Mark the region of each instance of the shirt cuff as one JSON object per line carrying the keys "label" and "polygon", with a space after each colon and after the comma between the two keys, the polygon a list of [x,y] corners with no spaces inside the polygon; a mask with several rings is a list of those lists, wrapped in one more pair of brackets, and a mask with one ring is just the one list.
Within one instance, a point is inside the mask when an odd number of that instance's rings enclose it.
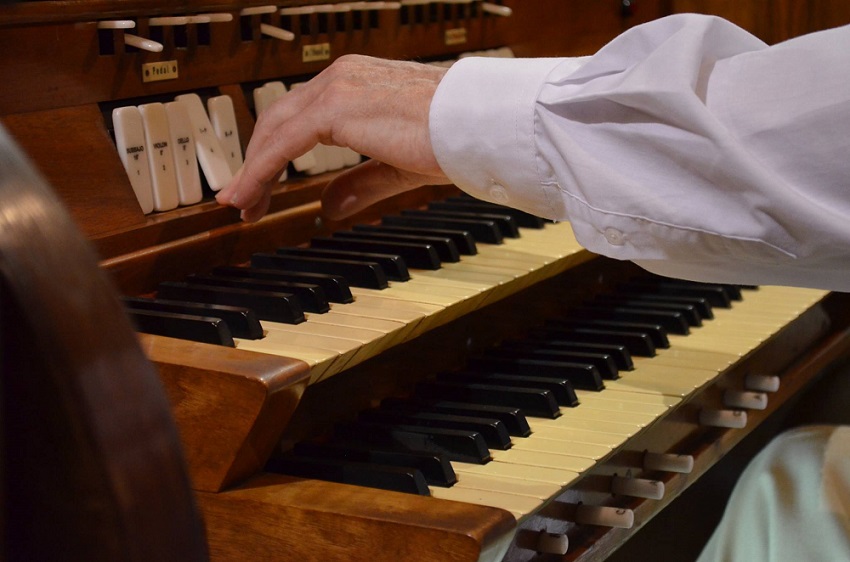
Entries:
{"label": "shirt cuff", "polygon": [[534,141],[535,107],[540,90],[554,68],[565,63],[565,59],[509,59],[470,57],[456,62],[441,81],[430,107],[430,131],[432,147],[441,169],[459,188],[478,198],[522,209],[549,218],[553,213],[538,171],[539,154]]}

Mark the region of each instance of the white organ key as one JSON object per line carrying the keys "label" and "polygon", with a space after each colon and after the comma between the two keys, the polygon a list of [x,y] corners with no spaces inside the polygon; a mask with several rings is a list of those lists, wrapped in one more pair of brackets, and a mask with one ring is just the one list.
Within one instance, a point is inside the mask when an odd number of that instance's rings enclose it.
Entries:
{"label": "white organ key", "polygon": [[751,373],[745,376],[745,382],[744,386],[748,389],[753,391],[768,392],[775,392],[779,390],[780,380],[778,376],[768,375],[762,375]]}
{"label": "white organ key", "polygon": [[234,175],[242,165],[243,157],[232,99],[227,94],[207,99],[207,105],[209,114],[213,127],[225,153],[231,171]]}
{"label": "white organ key", "polygon": [[128,175],[132,188],[144,214],[148,214],[153,211],[153,198],[149,162],[145,147],[145,136],[141,113],[136,106],[127,106],[113,109],[112,117],[118,153]]}
{"label": "white organ key", "polygon": [[582,504],[576,507],[575,516],[575,522],[579,524],[594,525],[618,528],[630,529],[634,524],[634,515],[633,511],[629,509],[604,506],[591,506]]}
{"label": "white organ key", "polygon": [[174,154],[175,171],[177,177],[178,197],[180,205],[190,205],[200,202],[202,198],[202,190],[191,123],[185,106],[179,102],[173,101],[164,104],[168,120],[171,141]]}
{"label": "white organ key", "polygon": [[766,408],[768,402],[766,393],[761,392],[743,391],[728,389],[724,392],[723,401],[725,406],[731,408],[762,410]]}
{"label": "white organ key", "polygon": [[277,95],[272,88],[269,88],[267,84],[263,86],[253,89],[253,98],[256,116],[258,117],[264,111],[277,99]]}
{"label": "white organ key", "polygon": [[203,103],[197,94],[184,94],[175,98],[186,107],[193,129],[193,133],[198,160],[210,187],[214,191],[218,191],[227,185],[233,177],[226,159],[225,153],[215,133],[211,122],[204,108]]}
{"label": "white organ key", "polygon": [[163,17],[153,17],[148,20],[149,26],[174,26],[185,25],[189,23],[188,17],[184,16],[165,16]]}
{"label": "white organ key", "polygon": [[156,53],[161,52],[164,48],[162,44],[152,40],[143,38],[136,35],[125,33],[124,36],[124,42],[128,45],[143,50]]}
{"label": "white organ key", "polygon": [[293,32],[264,23],[260,23],[260,29],[261,33],[268,36],[284,41],[294,41],[296,36]]}
{"label": "white organ key", "polygon": [[299,6],[297,7],[285,7],[280,9],[279,13],[284,16],[301,15],[308,15],[316,12],[316,6]]}
{"label": "white organ key", "polygon": [[154,209],[158,211],[172,210],[178,206],[178,195],[177,178],[174,167],[174,156],[170,139],[170,134],[166,111],[162,103],[150,103],[139,106],[145,133],[146,145],[151,171],[151,181]]}
{"label": "white organ key", "polygon": [[739,410],[730,410],[704,409],[700,411],[699,420],[701,425],[724,428],[737,429],[745,428],[747,421],[747,417],[746,412]]}
{"label": "white organ key", "polygon": [[256,6],[244,8],[240,10],[240,16],[248,16],[268,14],[274,13],[278,8],[275,6],[268,5],[266,6]]}
{"label": "white organ key", "polygon": [[482,2],[481,5],[482,11],[498,16],[507,17],[512,15],[512,9],[509,7],[496,4],[489,2]]}
{"label": "white organ key", "polygon": [[99,21],[97,25],[98,29],[130,29],[135,28],[136,24],[134,20],[106,20],[102,21]]}
{"label": "white organ key", "polygon": [[687,474],[692,472],[694,465],[694,458],[690,455],[682,455],[663,453],[657,453],[647,452],[644,457],[643,465],[644,469],[651,471],[660,471]]}
{"label": "white organ key", "polygon": [[199,14],[198,16],[208,19],[208,21],[212,23],[229,22],[233,20],[233,16],[231,13],[221,12],[211,13]]}
{"label": "white organ key", "polygon": [[665,491],[664,483],[656,480],[652,480],[637,478],[633,478],[615,475],[612,480],[611,490],[613,494],[648,499],[659,500],[663,498]]}
{"label": "white organ key", "polygon": [[[270,81],[254,91],[255,108],[257,116],[276,100],[288,93],[285,84],[280,81]],[[316,166],[317,161],[313,150],[292,160],[292,165],[297,171],[301,172]],[[281,181],[286,180],[286,172],[281,177]]]}

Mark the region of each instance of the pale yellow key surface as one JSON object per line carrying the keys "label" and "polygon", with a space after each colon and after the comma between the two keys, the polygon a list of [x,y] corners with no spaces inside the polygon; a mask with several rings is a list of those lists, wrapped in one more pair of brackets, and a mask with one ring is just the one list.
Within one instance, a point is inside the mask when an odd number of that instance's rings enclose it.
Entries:
{"label": "pale yellow key surface", "polygon": [[633,436],[640,428],[630,424],[613,421],[600,421],[583,419],[583,418],[569,415],[570,408],[561,408],[562,414],[558,419],[551,419],[535,418],[535,427],[560,427],[573,429],[583,429],[615,434],[625,437]]}
{"label": "pale yellow key surface", "polygon": [[[603,398],[609,397],[618,401],[642,404],[647,404],[669,408],[681,402],[678,397],[650,394],[627,392],[616,390],[607,387],[598,397]],[[583,393],[590,393],[590,391],[580,391]]]}
{"label": "pale yellow key surface", "polygon": [[503,509],[509,512],[518,520],[532,513],[543,504],[542,500],[535,498],[482,490],[454,487],[449,488],[431,487],[431,495],[436,498],[494,507]]}
{"label": "pale yellow key surface", "polygon": [[623,442],[625,438],[622,434],[610,433],[579,428],[574,428],[539,425],[541,426],[534,425],[531,438],[538,439],[549,439],[561,442],[570,442],[594,444],[610,449],[617,447]]}
{"label": "pale yellow key surface", "polygon": [[378,296],[379,298],[392,299],[405,302],[426,304],[443,308],[462,300],[457,297],[440,294],[443,292],[435,290],[433,293],[421,292],[417,292],[409,289],[405,289],[403,284],[391,286],[381,291],[377,296],[373,290],[354,287],[350,290],[357,301],[364,297],[373,297]]}
{"label": "pale yellow key surface", "polygon": [[532,437],[516,439],[512,440],[513,449],[524,451],[531,451],[574,456],[596,460],[598,460],[606,456],[611,452],[611,448],[606,446],[588,443],[565,440],[559,440],[554,438],[544,439],[536,439],[534,435]]}
{"label": "pale yellow key surface", "polygon": [[453,283],[465,283],[471,287],[475,287],[481,290],[488,290],[494,287],[513,280],[513,278],[495,274],[492,272],[485,273],[468,271],[461,269],[448,269],[444,267],[438,270],[417,270],[410,275],[415,275],[417,279],[429,279],[445,281],[449,281]]}
{"label": "pale yellow key surface", "polygon": [[576,390],[576,394],[580,402],[580,408],[587,407],[591,407],[598,410],[605,410],[617,412],[640,414],[656,418],[662,415],[668,411],[669,407],[664,405],[644,403],[631,400],[624,400],[609,396],[607,391],[596,392]]}
{"label": "pale yellow key surface", "polygon": [[459,473],[458,482],[452,487],[475,489],[530,497],[546,501],[559,492],[562,488],[556,484],[525,479],[510,478],[501,476],[469,473]]}
{"label": "pale yellow key surface", "polygon": [[454,462],[454,460],[451,464],[457,475],[468,474],[477,474],[499,476],[555,484],[563,488],[576,480],[580,473],[562,468],[555,468],[492,462],[482,465]]}
{"label": "pale yellow key surface", "polygon": [[[506,267],[494,265],[488,265],[480,260],[476,263],[471,263],[472,259],[463,263],[453,263],[445,264],[442,269],[436,271],[446,271],[448,272],[455,271],[463,273],[476,273],[490,276],[494,279],[500,279],[504,282],[510,281],[527,274],[527,269],[518,267]],[[492,283],[495,286],[499,283]],[[474,258],[475,256],[469,257]]]}
{"label": "pale yellow key surface", "polygon": [[594,465],[593,459],[567,455],[568,454],[557,454],[534,451],[528,451],[513,448],[507,451],[495,450],[491,450],[492,462],[499,462],[520,465],[539,466],[553,468],[562,468],[577,472],[584,472]]}
{"label": "pale yellow key surface", "polygon": [[310,348],[305,346],[293,346],[275,335],[258,340],[234,340],[238,349],[270,354],[302,360],[309,365],[311,374],[310,383],[316,382],[328,372],[338,372],[347,362],[349,358],[343,356],[339,353],[331,350]]}
{"label": "pale yellow key surface", "polygon": [[651,423],[656,419],[656,415],[641,413],[618,411],[607,409],[600,409],[590,405],[581,404],[577,407],[569,409],[569,413],[563,416],[567,416],[565,419],[573,420],[578,419],[590,421],[609,422],[614,422],[634,427],[636,431],[645,426]]}

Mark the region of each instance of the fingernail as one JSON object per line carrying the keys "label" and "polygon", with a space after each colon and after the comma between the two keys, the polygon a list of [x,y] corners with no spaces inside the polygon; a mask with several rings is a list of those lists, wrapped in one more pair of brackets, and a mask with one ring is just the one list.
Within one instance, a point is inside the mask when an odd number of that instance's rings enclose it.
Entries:
{"label": "fingernail", "polygon": [[357,201],[357,197],[353,195],[349,195],[344,199],[340,203],[338,209],[341,214],[346,214],[355,206]]}

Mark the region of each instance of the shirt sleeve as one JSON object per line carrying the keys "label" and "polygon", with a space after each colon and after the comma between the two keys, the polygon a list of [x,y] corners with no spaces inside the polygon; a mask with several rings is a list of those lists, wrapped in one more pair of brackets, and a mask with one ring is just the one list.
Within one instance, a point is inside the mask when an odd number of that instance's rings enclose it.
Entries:
{"label": "shirt sleeve", "polygon": [[593,252],[634,261],[650,270],[674,277],[750,284],[787,284],[850,291],[850,54],[850,26],[819,32],[770,47],[730,22],[713,17],[688,14],[659,19],[624,33],[591,57],[560,59],[461,59],[445,76],[432,103],[430,124],[433,149],[444,172],[462,189],[476,197],[520,208],[547,218],[570,221],[580,243]]}

